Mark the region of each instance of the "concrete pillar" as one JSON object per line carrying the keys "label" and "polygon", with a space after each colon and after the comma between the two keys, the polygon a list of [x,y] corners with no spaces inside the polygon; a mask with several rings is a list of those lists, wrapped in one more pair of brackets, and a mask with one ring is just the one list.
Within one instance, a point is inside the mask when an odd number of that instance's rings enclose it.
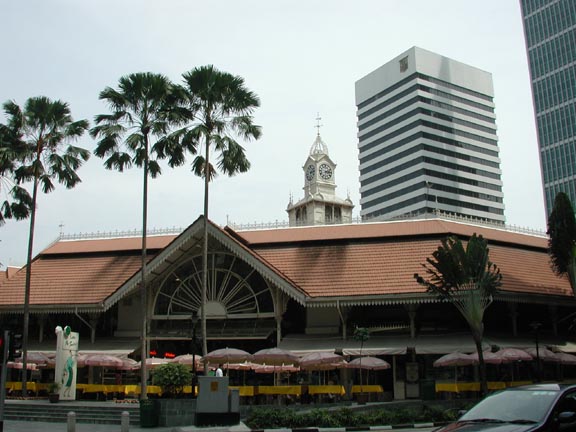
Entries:
{"label": "concrete pillar", "polygon": [[121,432],[129,432],[130,418],[130,416],[129,412],[125,411],[123,411],[121,415]]}
{"label": "concrete pillar", "polygon": [[72,411],[69,411],[67,415],[67,432],[75,432],[76,430],[76,413]]}

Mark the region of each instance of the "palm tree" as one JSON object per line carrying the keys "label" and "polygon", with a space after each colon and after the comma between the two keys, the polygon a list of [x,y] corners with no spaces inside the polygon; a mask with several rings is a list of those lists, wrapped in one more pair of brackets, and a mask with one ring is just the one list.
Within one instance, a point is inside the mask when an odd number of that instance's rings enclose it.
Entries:
{"label": "palm tree", "polygon": [[[57,100],[53,101],[46,97],[41,96],[27,99],[23,110],[13,101],[6,102],[3,106],[9,122],[3,128],[3,136],[9,136],[13,146],[18,148],[18,165],[14,170],[14,176],[17,183],[32,181],[32,196],[26,270],[24,304],[23,335],[22,345],[23,351],[23,371],[26,371],[29,327],[29,309],[31,282],[31,267],[38,191],[39,186],[45,194],[55,190],[54,179],[68,188],[72,188],[82,181],[76,172],[84,162],[89,159],[90,154],[88,150],[68,144],[81,137],[88,128],[88,120],[74,121],[67,103]],[[22,376],[22,394],[26,396],[26,372]]]}
{"label": "palm tree", "polygon": [[[204,178],[204,199],[203,262],[201,304],[205,306],[207,299],[208,221],[209,183],[215,176],[218,169],[229,176],[248,171],[250,164],[243,148],[234,137],[246,140],[257,139],[261,136],[261,128],[253,124],[252,112],[260,105],[258,97],[246,88],[243,78],[219,70],[211,65],[196,68],[184,74],[184,89],[187,95],[187,103],[192,124],[180,132],[181,141],[196,149],[204,144],[204,155],[197,155],[192,164],[194,174]],[[205,307],[201,307],[201,328],[203,343],[203,356],[207,354],[206,312]],[[218,155],[217,168],[210,163],[210,154],[213,149]]]}
{"label": "palm tree", "polygon": [[567,275],[569,279],[573,292],[576,293],[576,216],[575,218],[573,207],[567,194],[563,192],[559,192],[555,198],[553,209],[548,219],[548,231],[549,239],[548,243],[552,269],[559,276]]}
{"label": "palm tree", "polygon": [[417,274],[413,275],[417,282],[426,287],[427,291],[437,295],[440,299],[452,302],[460,312],[469,324],[479,357],[481,391],[484,396],[487,392],[486,373],[482,347],[483,332],[484,328],[483,323],[484,312],[492,302],[494,296],[501,284],[502,276],[499,269],[489,259],[489,251],[486,240],[481,236],[474,234],[469,240],[465,249],[460,239],[452,237],[443,240],[437,250],[433,252],[432,258],[426,258],[427,264],[422,264],[429,276],[427,280]]}
{"label": "palm tree", "polygon": [[5,199],[0,205],[0,225],[3,225],[7,219],[13,219],[20,220],[28,218],[31,211],[32,199],[27,190],[14,182],[14,172],[20,162],[25,156],[25,147],[18,138],[12,133],[16,125],[10,123],[19,120],[11,116],[9,125],[0,124],[0,193],[5,193]]}
{"label": "palm tree", "polygon": [[142,327],[141,339],[141,399],[147,399],[147,373],[145,361],[148,353],[147,344],[147,294],[146,275],[147,253],[147,221],[148,177],[154,178],[161,174],[160,159],[167,159],[170,168],[184,163],[186,150],[193,152],[194,148],[178,145],[168,137],[172,127],[179,124],[182,119],[177,109],[178,95],[169,79],[161,74],[148,73],[134,73],[120,78],[118,89],[107,87],[99,94],[99,99],[105,100],[108,104],[112,114],[102,114],[95,117],[96,126],[89,131],[93,137],[99,139],[94,154],[101,158],[106,158],[103,165],[108,169],[115,169],[121,172],[133,165],[143,169],[142,235],[141,274]]}

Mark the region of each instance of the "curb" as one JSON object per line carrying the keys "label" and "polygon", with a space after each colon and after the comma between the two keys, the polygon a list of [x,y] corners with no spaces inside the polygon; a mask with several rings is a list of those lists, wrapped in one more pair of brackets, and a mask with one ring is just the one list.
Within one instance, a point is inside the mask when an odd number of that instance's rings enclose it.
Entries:
{"label": "curb", "polygon": [[397,424],[393,425],[365,426],[330,428],[317,428],[313,427],[307,428],[292,428],[294,429],[287,428],[265,429],[247,429],[246,432],[350,432],[373,431],[380,431],[396,429],[410,429],[427,428],[438,427],[448,424],[445,422],[429,422],[427,423]]}

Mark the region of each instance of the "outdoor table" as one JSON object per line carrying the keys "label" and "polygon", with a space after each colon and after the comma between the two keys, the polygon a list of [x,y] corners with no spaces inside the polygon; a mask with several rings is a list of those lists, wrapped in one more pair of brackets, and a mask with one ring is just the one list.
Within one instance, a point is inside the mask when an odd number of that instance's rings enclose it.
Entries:
{"label": "outdoor table", "polygon": [[243,397],[248,396],[253,396],[256,394],[254,386],[229,386],[229,389],[235,389],[239,390],[239,396]]}
{"label": "outdoor table", "polygon": [[270,395],[294,395],[298,396],[302,393],[302,389],[300,385],[290,385],[286,386],[257,386],[257,394]]}
{"label": "outdoor table", "polygon": [[383,393],[383,389],[381,385],[353,385],[352,388],[351,392],[352,394],[357,393]]}
{"label": "outdoor table", "polygon": [[[37,383],[33,381],[31,382],[27,382],[27,389],[28,391],[32,391],[37,395],[40,390],[47,390],[47,388],[48,384],[38,383]],[[22,384],[19,380],[18,382],[6,382],[5,387],[8,390],[12,391],[16,390],[20,391],[22,388]]]}
{"label": "outdoor table", "polygon": [[318,394],[331,394],[341,396],[345,395],[345,388],[341,385],[308,385],[308,393],[313,395]]}
{"label": "outdoor table", "polygon": [[[455,393],[466,392],[480,392],[480,382],[454,382],[450,383],[442,382],[436,382],[435,386],[436,392],[451,392]],[[507,384],[506,382],[492,381],[487,383],[488,390],[498,390],[506,388]]]}

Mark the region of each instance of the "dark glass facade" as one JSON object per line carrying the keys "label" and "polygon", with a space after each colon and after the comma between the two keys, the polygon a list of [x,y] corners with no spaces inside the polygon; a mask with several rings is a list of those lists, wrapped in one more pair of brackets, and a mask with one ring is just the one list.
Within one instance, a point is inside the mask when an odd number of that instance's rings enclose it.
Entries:
{"label": "dark glass facade", "polygon": [[550,214],[556,194],[561,191],[568,194],[573,204],[576,203],[576,0],[521,0],[521,5],[532,86],[546,208],[546,215]]}

